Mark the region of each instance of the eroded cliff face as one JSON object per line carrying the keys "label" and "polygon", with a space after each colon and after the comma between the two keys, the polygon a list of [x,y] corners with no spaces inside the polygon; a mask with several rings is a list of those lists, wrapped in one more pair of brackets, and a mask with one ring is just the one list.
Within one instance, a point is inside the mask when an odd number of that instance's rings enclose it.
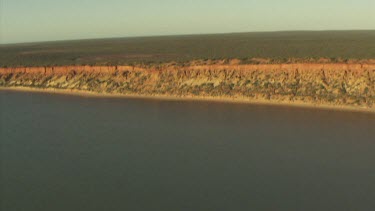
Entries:
{"label": "eroded cliff face", "polygon": [[105,67],[77,66],[54,67],[16,68],[0,68],[0,87],[13,87],[17,86],[39,88],[71,89],[89,91],[100,93],[148,95],[186,97],[201,97],[234,98],[246,100],[266,100],[272,102],[299,102],[318,105],[340,105],[358,107],[374,108],[375,100],[375,64],[296,64],[232,65],[210,65],[181,67],[170,65],[163,65],[155,67],[109,66]]}

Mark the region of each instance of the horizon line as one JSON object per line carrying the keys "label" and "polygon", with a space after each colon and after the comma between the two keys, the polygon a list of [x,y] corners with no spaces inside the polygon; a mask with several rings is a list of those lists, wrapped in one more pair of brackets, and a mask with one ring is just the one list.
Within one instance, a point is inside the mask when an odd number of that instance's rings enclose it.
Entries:
{"label": "horizon line", "polygon": [[0,41],[0,47],[10,45],[36,44],[47,43],[77,41],[103,40],[112,39],[123,39],[142,38],[165,37],[174,37],[193,36],[216,35],[226,35],[235,34],[258,33],[274,33],[297,32],[356,32],[375,31],[375,29],[333,29],[311,30],[308,29],[304,30],[278,30],[272,31],[268,30],[262,31],[248,31],[226,32],[203,33],[181,34],[158,34],[150,35],[128,36],[121,36],[93,38],[70,39],[63,39],[51,40],[37,41],[17,42],[1,43]]}

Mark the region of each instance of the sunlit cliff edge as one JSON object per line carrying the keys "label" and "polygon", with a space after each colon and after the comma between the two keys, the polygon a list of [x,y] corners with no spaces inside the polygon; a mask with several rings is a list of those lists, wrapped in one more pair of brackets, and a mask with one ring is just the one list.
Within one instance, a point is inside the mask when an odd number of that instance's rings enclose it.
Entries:
{"label": "sunlit cliff edge", "polygon": [[336,63],[316,64],[298,63],[296,64],[252,64],[248,65],[232,64],[195,65],[181,66],[170,64],[155,66],[75,66],[49,67],[32,67],[0,68],[0,87],[22,87],[26,88],[86,91],[94,93],[101,93],[121,95],[158,96],[185,98],[229,99],[253,102],[261,101],[273,103],[300,104],[318,106],[325,106],[359,108],[375,112],[375,64],[344,64]]}

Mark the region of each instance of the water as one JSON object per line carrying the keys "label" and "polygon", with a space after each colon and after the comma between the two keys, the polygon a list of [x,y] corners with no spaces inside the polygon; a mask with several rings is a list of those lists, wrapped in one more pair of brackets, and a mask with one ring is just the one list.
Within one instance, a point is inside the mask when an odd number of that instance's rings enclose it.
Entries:
{"label": "water", "polygon": [[52,211],[153,210],[350,210],[372,210],[375,206],[375,114],[370,114],[310,109],[204,102],[179,102],[151,100],[90,98],[71,96],[0,91],[1,145],[1,211]]}

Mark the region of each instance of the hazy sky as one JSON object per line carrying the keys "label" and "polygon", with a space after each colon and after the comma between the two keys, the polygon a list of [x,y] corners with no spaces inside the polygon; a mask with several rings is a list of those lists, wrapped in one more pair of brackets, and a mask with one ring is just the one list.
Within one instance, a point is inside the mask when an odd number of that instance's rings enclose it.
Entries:
{"label": "hazy sky", "polygon": [[375,0],[0,0],[0,43],[8,43],[53,40],[112,37],[161,35],[174,34],[188,34],[263,31],[294,30],[331,30],[354,29],[375,29]]}

